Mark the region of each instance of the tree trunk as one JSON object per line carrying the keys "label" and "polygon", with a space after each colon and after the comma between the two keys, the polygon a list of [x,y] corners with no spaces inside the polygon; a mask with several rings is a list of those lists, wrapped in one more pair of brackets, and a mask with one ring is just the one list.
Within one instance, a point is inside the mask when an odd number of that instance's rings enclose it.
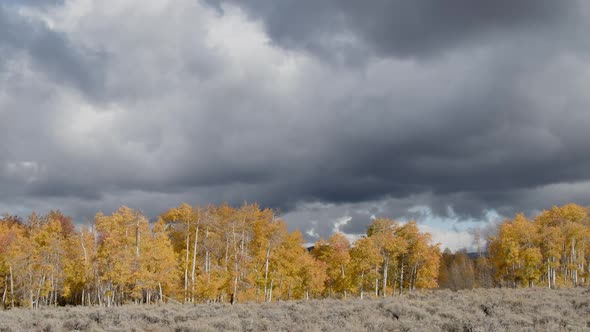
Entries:
{"label": "tree trunk", "polygon": [[418,264],[415,264],[412,273],[411,286],[410,290],[413,291],[415,290],[415,285],[417,277],[417,270]]}
{"label": "tree trunk", "polygon": [[38,309],[39,308],[39,304],[41,292],[42,285],[45,283],[46,277],[44,274],[41,279],[41,281],[37,289],[36,296],[35,294],[35,299],[36,309]]}
{"label": "tree trunk", "polygon": [[375,279],[375,297],[378,297],[378,280],[379,282],[378,275],[378,267],[376,264],[375,269],[376,276]]}
{"label": "tree trunk", "polygon": [[[575,238],[572,239],[571,250],[571,262],[573,267],[575,268],[576,255],[575,246]],[[577,286],[577,269],[576,269],[572,271],[572,281],[574,284],[574,286]]]}
{"label": "tree trunk", "polygon": [[199,225],[197,220],[197,224],[195,232],[195,238],[193,250],[193,258],[192,265],[191,278],[192,288],[191,297],[191,301],[194,302],[195,298],[194,299],[195,287],[195,273],[196,269],[197,249],[198,241],[199,229]]}
{"label": "tree trunk", "polygon": [[382,297],[383,296],[385,299],[386,295],[387,283],[389,264],[389,257],[386,257],[384,261],[383,276]]}
{"label": "tree trunk", "polygon": [[[8,284],[9,283],[5,282],[5,286],[3,292],[2,300],[2,304],[3,308],[6,302],[7,293],[8,289]],[[5,277],[6,279],[6,276]]]}
{"label": "tree trunk", "polygon": [[[346,277],[345,274],[344,264],[341,264],[341,276],[343,280],[344,281]],[[347,295],[347,289],[345,288],[344,287],[343,292],[344,299],[346,299]]]}
{"label": "tree trunk", "polygon": [[360,292],[360,299],[362,300],[364,296],[364,274],[365,274],[363,270],[361,274]]}
{"label": "tree trunk", "polygon": [[103,300],[101,295],[102,294],[102,290],[100,284],[97,284],[97,285],[96,289],[98,302],[99,306],[103,306],[102,305]]}
{"label": "tree trunk", "polygon": [[225,259],[225,270],[228,271],[229,259],[229,238],[226,237],[226,242]]}
{"label": "tree trunk", "polygon": [[11,308],[14,308],[14,284],[13,273],[12,266],[10,266],[9,269],[10,276],[10,280],[11,298]]}
{"label": "tree trunk", "polygon": [[186,250],[184,278],[184,302],[187,302],[188,296],[188,271],[189,267],[190,237],[190,223],[187,223],[187,228],[186,233],[187,231],[186,240]]}
{"label": "tree trunk", "polygon": [[266,254],[265,259],[265,269],[264,288],[264,301],[267,302],[267,292],[268,280],[269,262],[270,250],[271,248],[270,241],[269,239],[267,246]]}
{"label": "tree trunk", "polygon": [[55,279],[54,274],[52,273],[50,278],[51,282],[51,290],[48,295],[49,301],[48,300],[48,305],[51,305],[52,303],[53,297],[54,299],[54,294],[56,293],[55,288],[56,290]]}
{"label": "tree trunk", "polygon": [[273,288],[274,279],[271,279],[269,293],[269,298],[268,302],[272,302]]}
{"label": "tree trunk", "polygon": [[81,231],[80,236],[80,240],[81,246],[83,250],[84,258],[85,268],[87,267],[88,261],[86,246],[85,247],[83,234]]}
{"label": "tree trunk", "polygon": [[233,287],[232,302],[237,301],[237,297],[239,273],[239,257],[237,249],[237,243],[236,238],[235,225],[233,229],[232,227],[233,239],[234,261],[234,266],[235,272],[234,270],[235,275],[234,280]]}
{"label": "tree trunk", "polygon": [[551,289],[551,269],[549,265],[549,263],[548,261],[547,272],[548,288]]}
{"label": "tree trunk", "polygon": [[206,228],[206,232],[205,236],[206,236],[205,244],[206,248],[205,259],[205,272],[207,275],[207,282],[209,285],[210,279],[210,257],[208,243],[208,237],[209,233],[208,229],[209,227],[207,224]]}
{"label": "tree trunk", "polygon": [[280,295],[279,300],[283,300],[283,278],[282,273],[279,280],[279,287]]}
{"label": "tree trunk", "polygon": [[403,289],[404,271],[404,265],[402,262],[400,272],[400,291],[399,295],[401,296],[403,293]]}

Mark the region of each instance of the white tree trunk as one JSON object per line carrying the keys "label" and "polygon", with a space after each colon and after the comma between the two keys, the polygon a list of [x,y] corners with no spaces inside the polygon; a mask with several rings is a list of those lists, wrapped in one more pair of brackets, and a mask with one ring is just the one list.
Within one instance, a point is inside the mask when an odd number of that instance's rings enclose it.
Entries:
{"label": "white tree trunk", "polygon": [[362,300],[364,296],[364,271],[362,271],[361,275],[360,292],[360,299]]}
{"label": "white tree trunk", "polygon": [[197,224],[195,232],[195,238],[193,250],[193,258],[192,265],[191,278],[192,288],[191,301],[194,302],[195,284],[195,275],[196,267],[197,251],[199,228],[198,221]]}
{"label": "white tree trunk", "polygon": [[264,301],[269,303],[268,298],[268,280],[269,262],[270,250],[271,248],[270,241],[269,239],[267,246],[266,254],[265,259],[265,270],[264,289]]}
{"label": "white tree trunk", "polygon": [[382,296],[385,297],[386,297],[387,282],[389,265],[389,257],[386,257],[384,262],[383,277]]}

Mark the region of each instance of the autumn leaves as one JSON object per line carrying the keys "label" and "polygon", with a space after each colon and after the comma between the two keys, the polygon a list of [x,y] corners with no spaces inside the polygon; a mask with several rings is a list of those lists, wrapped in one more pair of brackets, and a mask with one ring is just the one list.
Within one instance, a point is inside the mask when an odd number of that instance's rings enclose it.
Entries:
{"label": "autumn leaves", "polygon": [[386,219],[376,219],[369,228],[368,234],[351,244],[348,238],[338,232],[326,240],[320,239],[311,252],[304,247],[304,238],[299,231],[289,232],[285,223],[269,209],[261,209],[255,204],[233,208],[228,205],[197,207],[183,204],[164,212],[153,225],[138,211],[123,206],[111,215],[97,214],[94,223],[76,230],[70,218],[63,216],[59,211],[43,216],[32,214],[25,223],[18,218],[6,216],[0,222],[0,285],[2,289],[2,305],[6,307],[21,306],[36,308],[40,306],[71,304],[112,306],[128,303],[154,303],[162,301],[197,302],[270,301],[327,297],[384,296],[418,288],[436,288],[440,254],[438,246],[431,245],[430,236],[419,231],[415,223],[400,224]]}
{"label": "autumn leaves", "polygon": [[[97,214],[93,224],[75,228],[71,219],[54,210],[46,215],[31,214],[24,222],[15,216],[4,216],[0,221],[0,279],[1,305],[5,307],[21,306],[34,308],[64,304],[113,306],[128,303],[155,303],[163,301],[194,302],[241,302],[246,301],[269,302],[281,300],[322,298],[373,297],[397,295],[416,289],[437,287],[439,280],[446,285],[453,271],[474,271],[442,263],[439,246],[432,243],[430,234],[421,232],[415,222],[400,223],[387,219],[377,218],[369,225],[366,235],[352,241],[346,236],[338,232],[326,240],[320,238],[311,250],[305,248],[303,235],[298,231],[289,232],[286,224],[269,209],[261,209],[255,204],[245,204],[237,209],[228,205],[201,207],[182,204],[165,212],[153,224],[138,211],[123,206],[111,215]],[[544,211],[531,221],[521,214],[499,225],[497,233],[488,239],[488,254],[479,256],[477,268],[494,280],[485,284],[515,287],[540,286],[554,288],[589,284],[590,270],[590,219],[586,208],[573,204]],[[466,254],[462,266],[469,266]],[[463,279],[470,276],[460,272]]]}
{"label": "autumn leaves", "polygon": [[[421,288],[434,288],[438,286],[441,261],[439,246],[432,244],[430,234],[420,232],[415,222],[400,223],[380,218],[373,220],[365,235],[353,241],[339,232],[326,240],[320,239],[310,251],[305,248],[303,235],[298,231],[289,232],[286,224],[269,209],[261,209],[255,204],[246,204],[238,208],[227,205],[201,207],[182,204],[165,212],[152,224],[138,211],[123,206],[111,215],[97,214],[93,224],[76,229],[71,219],[56,211],[42,216],[34,213],[24,222],[13,216],[4,216],[0,221],[0,288],[3,307],[21,306],[35,308],[42,306],[70,304],[114,306],[129,303],[154,303],[164,301],[192,302],[271,301],[331,297],[373,297],[395,295]],[[497,233],[488,240],[488,257],[481,256],[494,279],[493,284],[513,287],[542,285],[551,288],[588,284],[590,271],[590,220],[587,209],[571,204],[543,212],[531,221],[521,214],[499,225]],[[448,273],[443,273],[442,279],[448,278]]]}
{"label": "autumn leaves", "polygon": [[335,234],[327,241],[320,240],[316,244],[312,253],[315,258],[326,264],[327,277],[325,296],[332,296],[337,295],[345,297],[349,294],[363,298],[367,293],[376,296],[385,296],[419,288],[437,288],[437,280],[440,261],[440,251],[438,245],[431,245],[430,234],[420,232],[415,222],[410,222],[403,225],[387,219],[375,219],[368,228],[367,236],[360,238],[351,245],[345,236],[339,233]]}
{"label": "autumn leaves", "polygon": [[10,307],[17,305],[36,308],[42,305],[75,304],[89,305],[94,304],[109,306],[130,301],[149,303],[163,297],[162,288],[172,288],[177,278],[177,265],[165,224],[161,221],[150,227],[148,220],[136,211],[123,206],[111,216],[98,215],[92,228],[83,227],[76,232],[70,219],[57,212],[51,212],[45,216],[31,215],[25,224],[13,217],[0,221],[0,238],[3,244],[0,254],[0,284],[4,286],[3,304]]}
{"label": "autumn leaves", "polygon": [[162,217],[170,227],[170,234],[177,252],[181,255],[180,267],[183,272],[183,297],[185,301],[227,301],[231,299],[242,301],[265,301],[332,297],[363,296],[371,288],[371,294],[383,296],[408,289],[436,287],[440,254],[438,246],[431,245],[430,235],[421,233],[413,222],[402,225],[386,219],[375,219],[368,235],[351,244],[345,236],[339,233],[333,235],[327,240],[320,239],[309,253],[303,246],[304,240],[299,230],[289,233],[284,222],[276,218],[272,210],[260,210],[257,205],[245,205],[236,210],[226,205],[217,207],[199,208],[184,204],[168,211]]}
{"label": "autumn leaves", "polygon": [[496,270],[497,282],[503,285],[512,287],[523,286],[532,286],[540,284],[550,288],[587,285],[590,271],[590,220],[587,209],[575,204],[570,204],[560,207],[554,207],[541,213],[532,220],[527,219],[524,215],[519,214],[512,220],[507,220],[499,226],[498,234],[489,240],[489,254]]}

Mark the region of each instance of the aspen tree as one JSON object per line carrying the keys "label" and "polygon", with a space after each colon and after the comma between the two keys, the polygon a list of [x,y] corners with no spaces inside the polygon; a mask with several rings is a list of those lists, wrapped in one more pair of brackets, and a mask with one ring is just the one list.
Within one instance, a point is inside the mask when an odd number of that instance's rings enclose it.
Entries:
{"label": "aspen tree", "polygon": [[364,299],[365,290],[371,288],[372,281],[379,278],[374,267],[382,264],[383,258],[377,245],[374,243],[373,238],[365,237],[356,241],[350,252],[352,273],[355,277],[356,282],[355,282],[357,290],[361,299]]}
{"label": "aspen tree", "polygon": [[[389,271],[392,265],[395,272],[399,271],[399,278],[400,288],[403,283],[404,269],[404,262],[399,259],[407,252],[407,244],[406,240],[400,237],[396,236],[396,231],[399,226],[398,223],[386,218],[376,218],[369,226],[367,230],[367,236],[372,238],[376,245],[378,247],[383,258],[382,269],[382,286],[381,293],[382,297],[386,297],[387,293],[387,288],[389,276]],[[393,288],[395,291],[395,282]]]}
{"label": "aspen tree", "polygon": [[325,263],[326,265],[328,278],[326,287],[329,291],[329,295],[331,296],[335,293],[340,293],[345,299],[351,286],[351,275],[347,272],[350,259],[350,241],[341,233],[335,233],[329,238],[327,242],[321,241],[316,242],[312,254],[316,259]]}

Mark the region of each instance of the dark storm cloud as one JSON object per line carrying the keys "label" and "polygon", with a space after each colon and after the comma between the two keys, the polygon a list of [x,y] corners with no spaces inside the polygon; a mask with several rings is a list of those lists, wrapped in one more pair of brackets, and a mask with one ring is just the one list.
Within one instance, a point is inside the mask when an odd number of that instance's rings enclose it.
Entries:
{"label": "dark storm cloud", "polygon": [[[100,210],[108,213],[123,203],[140,209],[152,216],[183,201],[195,204],[256,202],[282,210],[292,226],[323,237],[335,229],[361,234],[373,215],[404,218],[484,220],[490,210],[506,216],[518,211],[534,211],[566,200],[588,204],[590,149],[588,144],[590,61],[585,33],[590,12],[581,2],[532,1],[479,3],[468,1],[435,2],[267,1],[223,2],[220,11],[191,0],[145,2],[137,0],[71,1],[23,14],[16,3],[0,9],[0,211],[24,213],[33,209],[59,208],[84,221]],[[428,213],[415,213],[415,206],[428,207]]]}
{"label": "dark storm cloud", "polygon": [[529,31],[537,32],[550,29],[571,18],[577,11],[577,1],[532,0],[514,1],[507,0],[480,2],[467,0],[454,0],[448,1],[426,0],[407,1],[401,0],[379,0],[375,1],[335,0],[318,1],[310,0],[289,0],[279,1],[257,0],[205,0],[220,9],[220,4],[232,3],[246,9],[248,13],[264,22],[266,29],[273,41],[282,46],[303,49],[334,59],[345,58],[361,54],[368,50],[381,55],[406,56],[430,56],[472,42],[478,43],[501,34],[510,34]]}

